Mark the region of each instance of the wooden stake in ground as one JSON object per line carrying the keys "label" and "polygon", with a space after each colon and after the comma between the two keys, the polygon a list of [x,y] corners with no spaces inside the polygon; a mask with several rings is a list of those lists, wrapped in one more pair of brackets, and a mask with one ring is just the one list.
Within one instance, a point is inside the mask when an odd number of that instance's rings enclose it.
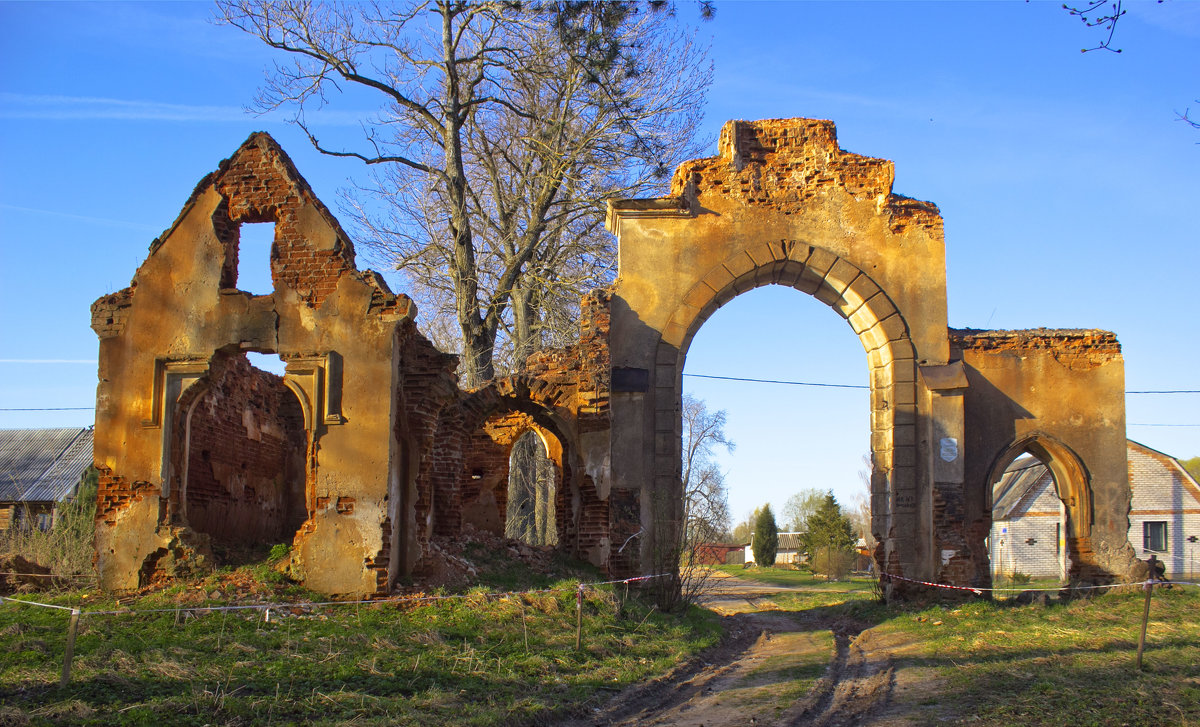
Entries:
{"label": "wooden stake in ground", "polygon": [[581,650],[582,640],[582,617],[583,595],[583,586],[581,583],[577,590],[577,630],[576,645],[575,647],[577,651]]}
{"label": "wooden stake in ground", "polygon": [[1157,577],[1157,559],[1155,555],[1151,555],[1147,562],[1149,566],[1149,573],[1148,578],[1144,586],[1145,594],[1145,599],[1143,616],[1136,661],[1137,670],[1141,670],[1143,665],[1143,655],[1146,638],[1153,584]]}
{"label": "wooden stake in ground", "polygon": [[65,687],[69,682],[72,663],[74,646],[77,634],[79,618],[81,611],[77,608],[72,608],[70,614],[63,666],[60,682],[60,687]]}

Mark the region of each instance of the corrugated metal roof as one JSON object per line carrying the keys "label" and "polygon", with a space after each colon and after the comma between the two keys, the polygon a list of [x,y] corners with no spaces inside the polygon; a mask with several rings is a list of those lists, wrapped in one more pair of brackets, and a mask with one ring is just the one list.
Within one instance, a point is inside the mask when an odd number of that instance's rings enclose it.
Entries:
{"label": "corrugated metal roof", "polygon": [[91,428],[52,428],[48,429],[0,429],[0,502],[47,502],[62,501],[73,494],[83,472],[93,462],[93,434]]}
{"label": "corrugated metal roof", "polygon": [[[795,532],[780,532],[778,535],[778,551],[783,551],[787,550],[800,552],[803,548],[801,539],[805,533]],[[751,533],[751,542],[748,547],[752,547],[755,534]]]}

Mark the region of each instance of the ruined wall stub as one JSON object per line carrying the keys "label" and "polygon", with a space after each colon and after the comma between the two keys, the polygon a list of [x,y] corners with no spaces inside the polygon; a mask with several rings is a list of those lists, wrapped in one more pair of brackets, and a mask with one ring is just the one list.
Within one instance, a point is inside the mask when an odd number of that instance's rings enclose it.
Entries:
{"label": "ruined wall stub", "polygon": [[[280,538],[294,546],[294,562],[309,587],[332,594],[385,592],[413,555],[392,546],[407,538],[403,514],[410,479],[402,444],[404,412],[397,410],[402,380],[397,371],[403,349],[412,343],[414,308],[408,298],[392,294],[377,274],[356,271],[352,243],[270,136],[257,133],[199,184],[175,223],[154,243],[129,288],[98,300],[93,307],[93,327],[101,338],[94,457],[102,472],[96,537],[98,570],[103,588],[122,590],[140,586],[168,559],[172,569],[187,569],[182,559],[204,557],[207,538],[188,526],[188,463],[204,468],[210,490],[244,523],[276,518],[279,507],[291,507],[304,525]],[[229,471],[227,457],[213,444],[201,460],[188,455],[193,412],[180,406],[239,407],[232,417],[218,418],[250,440],[261,440],[266,423],[250,392],[234,403],[205,397],[215,360],[247,351],[279,354],[287,368],[282,383],[296,400],[303,417],[302,502],[282,503],[244,493],[273,487],[269,477]],[[274,293],[257,296],[236,289],[239,226],[248,222],[273,222],[276,230],[270,258]]]}
{"label": "ruined wall stub", "polygon": [[[967,488],[959,519],[942,518],[946,531],[962,527],[961,535],[972,554],[975,569],[986,563],[984,541],[991,526],[991,486],[1023,451],[1035,455],[1049,467],[1067,514],[1066,548],[1072,566],[1068,577],[1075,583],[1105,582],[1134,569],[1136,556],[1127,539],[1130,498],[1125,440],[1124,368],[1119,344],[1112,333],[1094,330],[1033,330],[1017,331],[951,330],[952,354],[963,361],[969,385],[966,391],[966,448],[972,455],[966,459]],[[984,574],[971,574],[977,582]]]}
{"label": "ruined wall stub", "polygon": [[[951,356],[947,319],[943,223],[935,205],[892,194],[893,164],[841,151],[831,121],[793,119],[727,123],[721,133],[717,157],[688,162],[675,171],[670,198],[610,202],[608,226],[619,237],[619,269],[612,306],[612,505],[634,503],[642,536],[639,569],[645,573],[670,565],[681,522],[681,376],[690,341],[713,311],[742,292],[768,284],[788,285],[816,297],[845,318],[865,349],[871,385],[872,528],[879,542],[876,559],[885,571],[908,578],[984,586],[986,555],[973,550],[976,538],[967,532],[966,491],[980,489],[978,459],[996,455],[973,449],[965,436],[966,422],[986,417],[991,401],[971,399],[977,410],[968,415],[966,396],[970,384],[961,359]],[[1107,455],[1091,465],[1110,469]]]}

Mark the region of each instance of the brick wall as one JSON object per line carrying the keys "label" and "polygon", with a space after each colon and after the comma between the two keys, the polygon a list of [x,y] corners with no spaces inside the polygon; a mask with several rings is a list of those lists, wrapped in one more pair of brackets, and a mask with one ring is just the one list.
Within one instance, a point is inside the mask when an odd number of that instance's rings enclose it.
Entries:
{"label": "brick wall", "polygon": [[[213,361],[207,384],[197,384],[196,405],[182,401],[174,431],[189,436],[184,515],[186,521],[194,530],[211,535],[213,542],[244,545],[290,542],[308,515],[305,502],[306,438],[300,405],[278,376],[251,367],[244,354],[218,354]],[[182,469],[176,461],[174,471],[182,475]],[[172,448],[182,457],[183,446]],[[191,409],[190,423],[184,421]]]}
{"label": "brick wall", "polygon": [[993,522],[990,534],[990,556],[993,575],[1019,573],[1041,578],[1062,578],[1067,534],[1065,510],[1057,494],[1051,473],[1046,469],[1005,519]]}
{"label": "brick wall", "polygon": [[281,286],[295,290],[308,305],[318,307],[336,288],[338,278],[344,273],[355,270],[353,250],[343,232],[324,250],[305,237],[301,215],[305,203],[321,205],[285,155],[276,145],[265,143],[248,143],[236,156],[224,162],[213,181],[215,188],[226,199],[214,221],[218,234],[226,245],[222,287],[235,288],[238,254],[238,224],[275,222],[275,237],[271,255],[272,280],[277,288]]}
{"label": "brick wall", "polygon": [[[1139,558],[1147,559],[1152,553],[1166,564],[1168,576],[1175,578],[1186,577],[1191,578],[1200,573],[1200,489],[1178,462],[1166,455],[1134,442],[1129,442],[1129,472],[1132,494],[1130,518],[1129,540]],[[1145,549],[1144,528],[1146,522],[1165,523],[1166,547],[1165,551],[1149,551]],[[1186,539],[1190,536],[1197,536],[1199,542],[1191,543]]]}

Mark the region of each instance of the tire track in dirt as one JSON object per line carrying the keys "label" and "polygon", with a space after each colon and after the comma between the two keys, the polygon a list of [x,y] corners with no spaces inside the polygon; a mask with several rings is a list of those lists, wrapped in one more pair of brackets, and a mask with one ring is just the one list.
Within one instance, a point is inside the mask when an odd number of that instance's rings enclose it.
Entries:
{"label": "tire track in dirt", "polygon": [[[559,723],[571,727],[721,727],[737,725],[844,727],[856,726],[887,704],[896,679],[886,649],[872,646],[867,625],[848,619],[793,612],[755,610],[727,616],[726,635],[719,645],[660,678],[628,688],[589,715]],[[759,584],[725,583],[708,605],[719,612],[735,610],[737,600],[756,610],[756,600],[765,594]],[[827,662],[824,673],[810,687],[796,678],[797,658]],[[828,632],[833,634],[833,650],[829,648]]]}

